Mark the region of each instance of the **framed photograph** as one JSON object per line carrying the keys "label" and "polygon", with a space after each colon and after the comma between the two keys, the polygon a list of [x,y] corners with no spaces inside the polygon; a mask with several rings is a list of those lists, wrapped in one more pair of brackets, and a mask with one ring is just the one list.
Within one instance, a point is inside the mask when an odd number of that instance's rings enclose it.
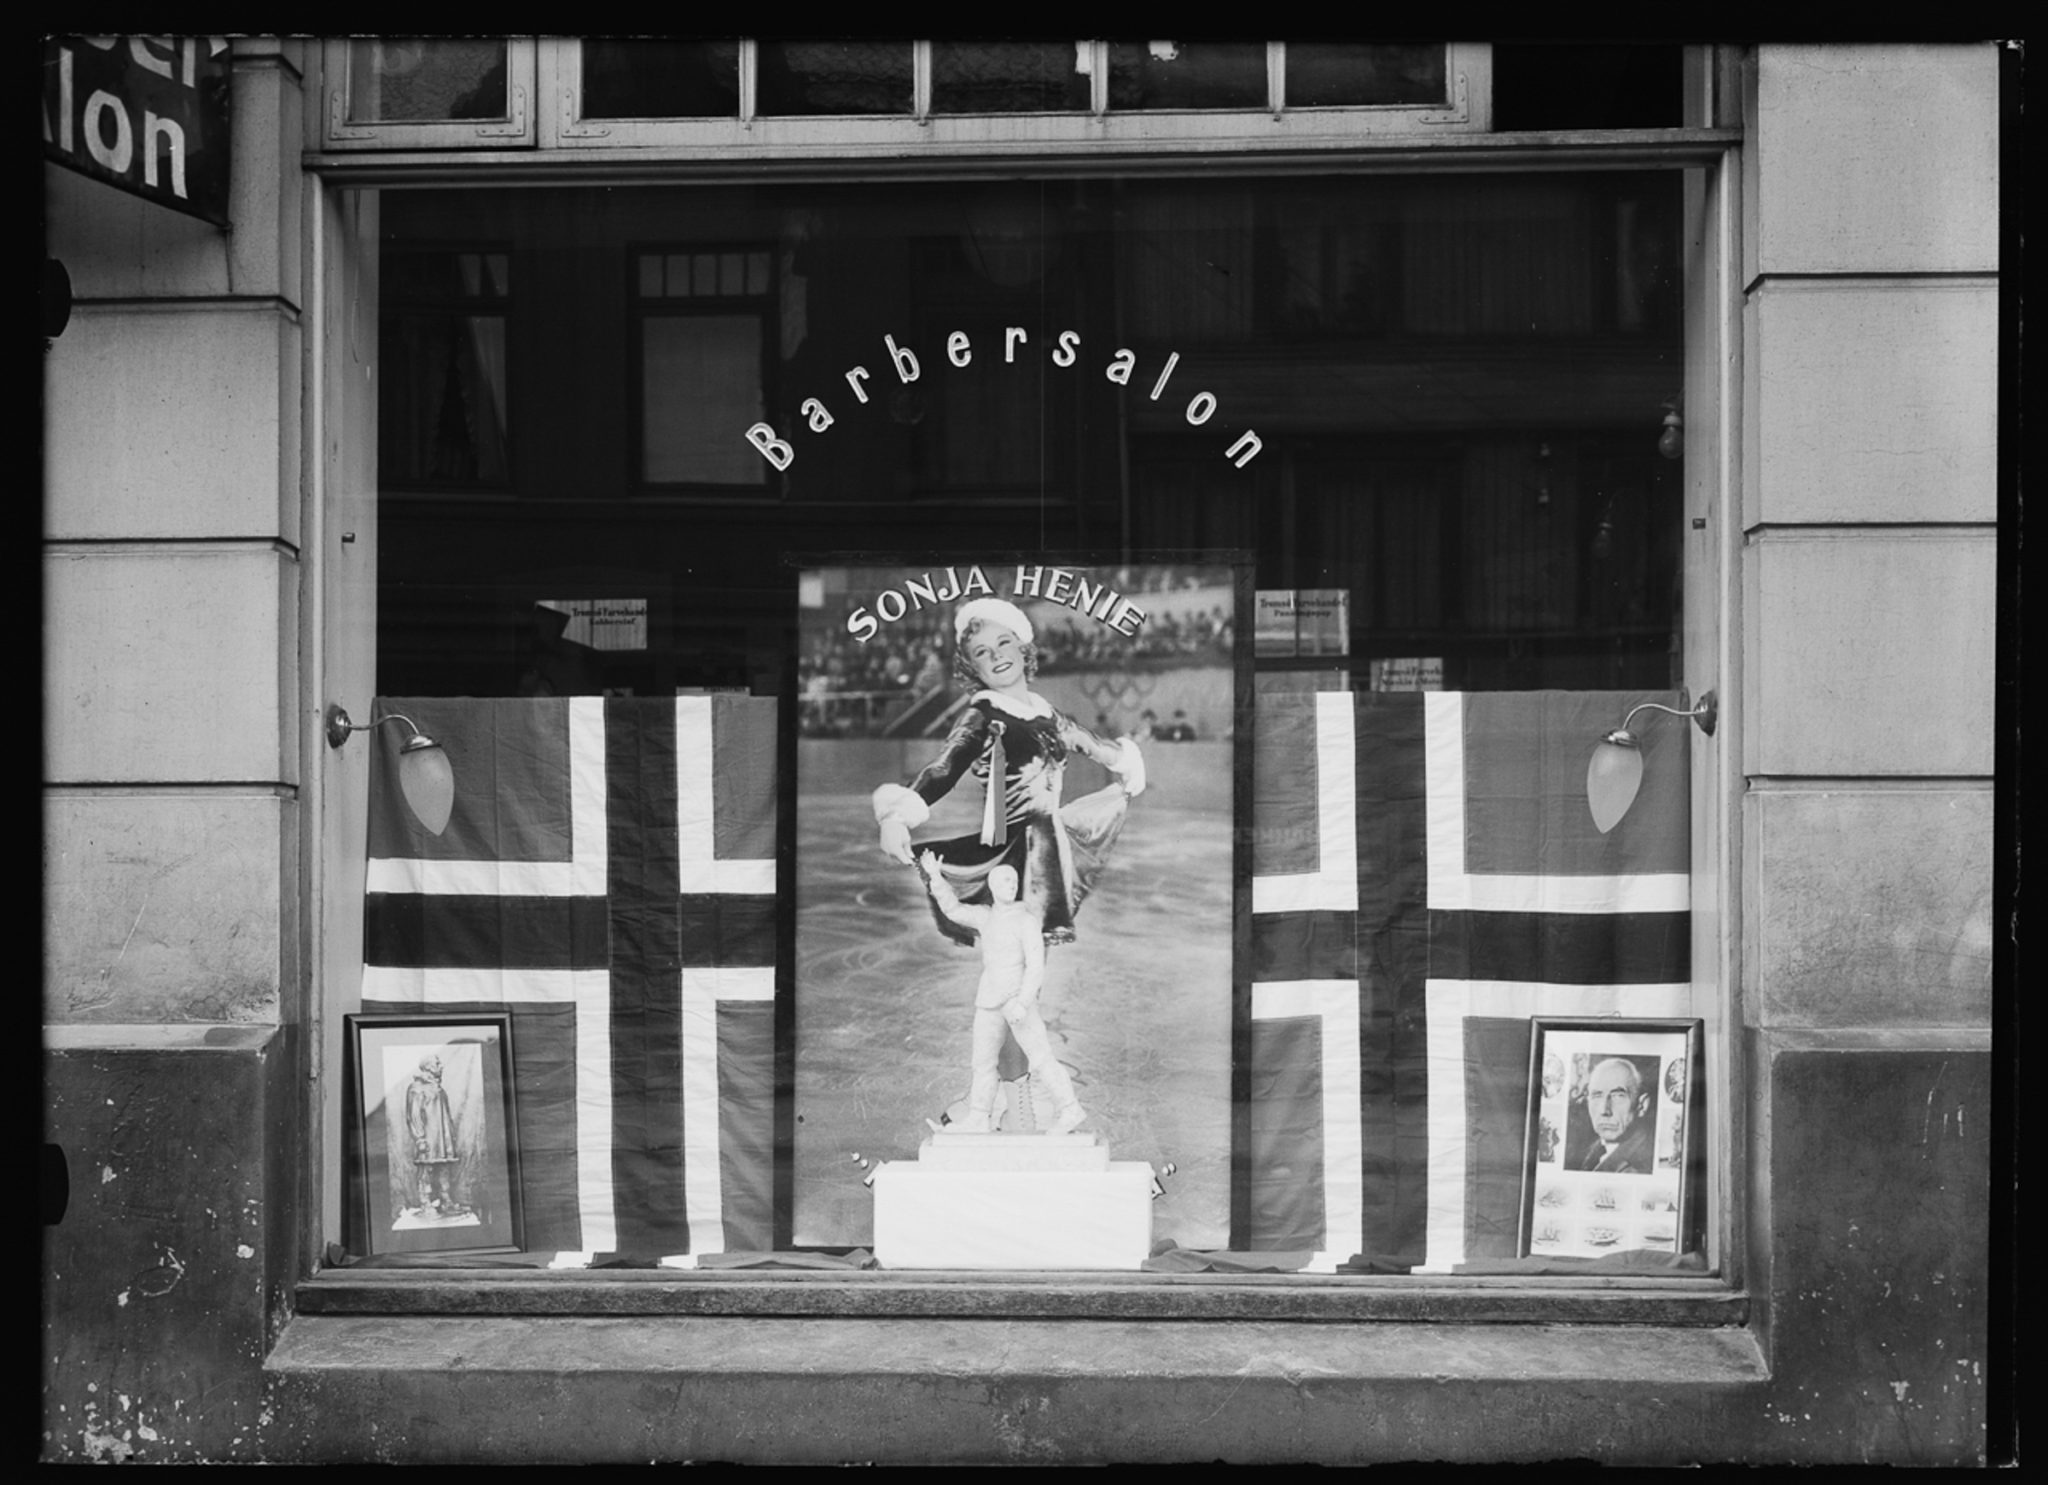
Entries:
{"label": "framed photograph", "polygon": [[370,1255],[514,1252],[524,1249],[510,1016],[502,1014],[357,1014],[346,1017],[346,1095],[350,1103],[347,1181],[350,1232],[356,1251]]}
{"label": "framed photograph", "polygon": [[1702,1023],[1696,1020],[1533,1018],[1518,1253],[1526,1257],[1600,1257],[1627,1251],[1673,1254],[1698,1247],[1703,1229],[1703,1140]]}

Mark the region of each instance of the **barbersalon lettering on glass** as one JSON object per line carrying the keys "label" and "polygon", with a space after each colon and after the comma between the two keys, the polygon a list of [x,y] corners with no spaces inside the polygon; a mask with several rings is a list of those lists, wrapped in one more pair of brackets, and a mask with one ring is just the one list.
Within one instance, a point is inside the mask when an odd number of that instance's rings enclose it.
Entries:
{"label": "barbersalon lettering on glass", "polygon": [[865,644],[879,633],[882,626],[924,608],[948,604],[971,596],[1007,596],[1013,601],[1035,599],[1067,606],[1132,638],[1146,619],[1146,613],[1106,582],[1092,581],[1087,574],[1056,566],[1018,564],[1010,594],[998,595],[980,564],[967,567],[964,577],[957,565],[927,572],[877,594],[871,604],[853,608],[845,626],[856,642]]}
{"label": "barbersalon lettering on glass", "polygon": [[[759,421],[746,430],[743,437],[779,471],[790,468],[797,452],[788,440],[778,437],[770,424]],[[900,382],[906,385],[919,379],[923,369],[914,349],[898,344],[891,333],[883,336],[884,349]],[[837,420],[823,399],[814,396],[803,400],[798,411],[811,434],[825,434]],[[1068,370],[1078,363],[1081,336],[1074,330],[1064,330],[1053,341],[1049,357],[1055,366]],[[1103,369],[1106,380],[1120,386],[1129,385],[1138,365],[1137,352],[1120,347]],[[976,350],[966,331],[951,331],[945,343],[945,358],[954,368],[965,369],[972,364]],[[1218,398],[1205,389],[1193,395],[1183,413],[1190,427],[1207,423],[1218,409]],[[1226,448],[1223,455],[1241,469],[1263,449],[1257,433],[1247,430]],[[871,372],[858,364],[845,370],[844,379],[857,405],[869,404]],[[1024,327],[1008,326],[1002,335],[1002,358],[1005,364],[1015,364],[1020,350],[1029,346],[1029,334]],[[1158,372],[1149,393],[1150,401],[1160,401],[1180,362],[1179,352],[1170,352]]]}

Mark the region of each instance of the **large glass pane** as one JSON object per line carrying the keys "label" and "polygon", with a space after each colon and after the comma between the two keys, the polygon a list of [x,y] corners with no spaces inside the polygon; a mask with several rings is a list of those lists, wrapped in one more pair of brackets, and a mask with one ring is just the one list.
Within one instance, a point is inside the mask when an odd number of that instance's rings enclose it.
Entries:
{"label": "large glass pane", "polygon": [[349,112],[352,122],[367,123],[435,122],[503,119],[507,117],[507,43],[502,39],[437,40],[400,38],[352,43]]}
{"label": "large glass pane", "polygon": [[762,41],[758,46],[757,113],[766,116],[907,114],[912,111],[913,61],[910,41],[819,40],[815,41]]}
{"label": "large glass pane", "polygon": [[593,119],[734,117],[739,107],[738,44],[737,40],[586,40],[581,43],[582,116]]}
{"label": "large glass pane", "polygon": [[[1677,700],[1682,466],[1658,447],[1668,406],[1682,405],[1677,172],[1264,176],[388,192],[384,204],[386,499],[380,515],[380,688],[436,735],[462,741],[452,836],[426,844],[392,795],[378,835],[368,999],[388,1010],[501,933],[522,988],[515,1043],[533,1057],[528,1230],[565,1249],[647,1254],[785,1247],[1059,1266],[1083,1220],[1063,1196],[991,1221],[987,1194],[912,1204],[916,1236],[994,1233],[980,1252],[903,1247],[888,1225],[929,1165],[978,1160],[1096,1163],[1141,1241],[1199,1267],[1220,1250],[1365,1255],[1364,1269],[1518,1262],[1534,1015],[1690,1016],[1686,723],[1642,726],[1642,793],[1611,832],[1587,808],[1589,752],[1638,700]],[[1551,1254],[1627,1248],[1677,1262],[1698,1233],[1668,1091],[1655,1100],[1656,1170],[1575,1171],[1546,1222],[1579,1225]],[[605,782],[605,895],[526,893],[541,929],[402,889],[409,862],[517,859],[520,881],[574,883],[578,777]],[[1604,1063],[1654,1055],[1612,1040],[1544,1096],[1551,1157],[1586,1159],[1584,1089]],[[520,435],[500,501],[461,485],[491,408]],[[584,1184],[580,1139],[601,1127],[610,1186]],[[1043,957],[997,923],[998,902],[1031,914]],[[577,999],[582,971],[608,975],[598,1001]],[[606,1056],[576,1070],[603,1014]]]}
{"label": "large glass pane", "polygon": [[950,42],[933,41],[932,48],[932,111],[939,114],[1086,111],[1091,103],[1090,76],[1082,69],[1088,43],[1014,41]]}

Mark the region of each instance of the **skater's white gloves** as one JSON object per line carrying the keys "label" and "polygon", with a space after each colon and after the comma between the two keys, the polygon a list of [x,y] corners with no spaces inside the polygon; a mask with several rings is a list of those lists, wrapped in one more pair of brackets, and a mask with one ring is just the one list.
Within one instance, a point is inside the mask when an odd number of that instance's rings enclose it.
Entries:
{"label": "skater's white gloves", "polygon": [[880,830],[879,845],[884,854],[905,864],[914,864],[910,841],[911,830],[925,823],[929,816],[929,807],[919,795],[903,785],[885,784],[876,789],[873,796],[874,813]]}
{"label": "skater's white gloves", "polygon": [[1143,793],[1147,785],[1146,769],[1142,755],[1135,740],[1128,735],[1118,740],[1120,760],[1112,766],[1120,781],[1128,798],[1134,798]]}

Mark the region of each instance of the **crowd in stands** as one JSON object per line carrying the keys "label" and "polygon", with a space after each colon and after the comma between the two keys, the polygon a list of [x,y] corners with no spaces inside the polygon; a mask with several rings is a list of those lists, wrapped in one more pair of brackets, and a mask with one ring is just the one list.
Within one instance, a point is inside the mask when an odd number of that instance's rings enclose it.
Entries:
{"label": "crowd in stands", "polygon": [[1175,564],[1157,564],[1136,568],[1119,568],[1110,570],[1109,581],[1112,586],[1128,594],[1174,592],[1217,586],[1219,582],[1219,569]]}
{"label": "crowd in stands", "polygon": [[1219,605],[1182,615],[1171,612],[1151,613],[1134,637],[1127,637],[1109,627],[1078,617],[1066,624],[1045,623],[1038,636],[1040,674],[1051,674],[1131,666],[1135,662],[1230,663],[1235,628],[1225,606]]}

